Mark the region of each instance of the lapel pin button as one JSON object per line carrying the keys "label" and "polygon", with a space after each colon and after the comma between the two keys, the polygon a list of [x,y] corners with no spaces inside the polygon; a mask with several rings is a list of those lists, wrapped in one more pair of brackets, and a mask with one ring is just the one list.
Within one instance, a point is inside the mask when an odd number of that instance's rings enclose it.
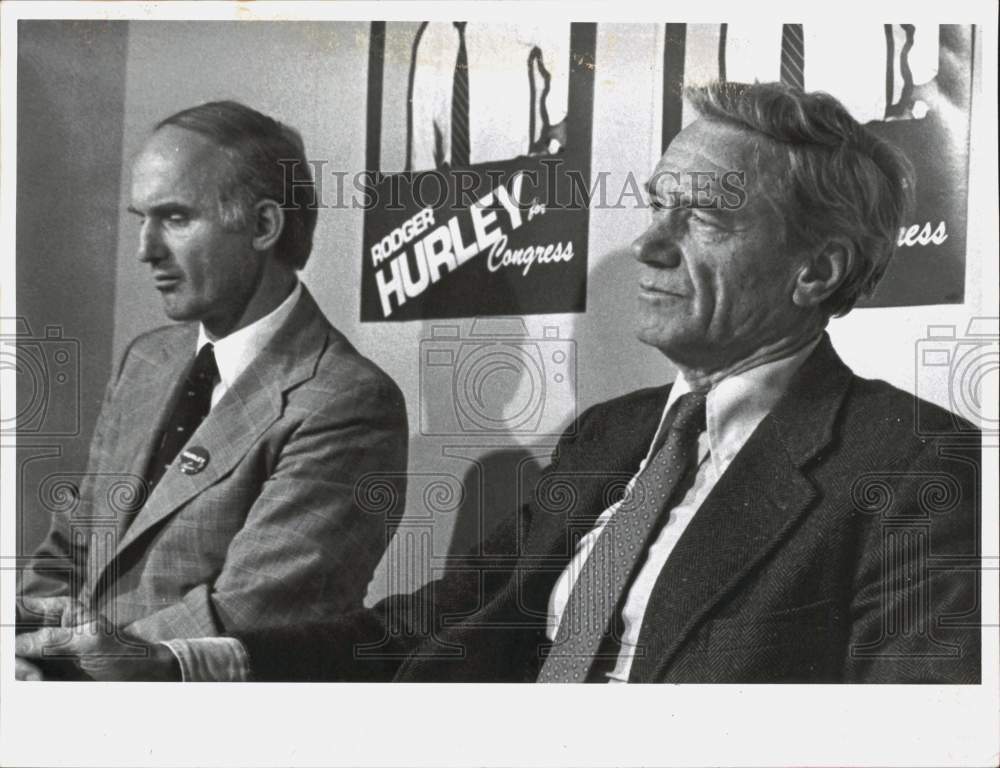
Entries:
{"label": "lapel pin button", "polygon": [[207,450],[198,446],[188,449],[184,449],[181,454],[180,458],[179,467],[181,472],[188,475],[193,475],[201,472],[207,466],[210,456]]}

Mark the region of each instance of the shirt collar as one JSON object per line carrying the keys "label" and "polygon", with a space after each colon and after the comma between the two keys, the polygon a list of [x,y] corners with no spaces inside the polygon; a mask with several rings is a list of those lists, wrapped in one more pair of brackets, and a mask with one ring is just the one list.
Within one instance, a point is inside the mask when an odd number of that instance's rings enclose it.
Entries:
{"label": "shirt collar", "polygon": [[203,325],[199,325],[196,353],[207,343],[214,343],[214,351],[221,382],[225,389],[229,389],[235,381],[249,366],[262,348],[268,343],[291,313],[302,292],[302,282],[297,281],[295,287],[287,298],[270,313],[250,324],[214,342],[209,339]]}
{"label": "shirt collar", "polygon": [[[787,390],[790,380],[819,343],[822,334],[792,354],[725,378],[709,391],[706,398],[706,418],[710,455],[717,476],[720,477],[766,415],[770,412]],[[671,388],[653,444],[655,445],[671,407],[683,394],[693,391],[684,376],[678,376]]]}

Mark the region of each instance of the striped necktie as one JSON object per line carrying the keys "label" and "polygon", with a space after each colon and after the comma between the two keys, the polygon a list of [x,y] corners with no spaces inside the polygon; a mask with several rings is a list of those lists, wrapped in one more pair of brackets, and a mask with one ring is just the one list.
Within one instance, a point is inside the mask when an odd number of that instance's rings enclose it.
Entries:
{"label": "striped necktie", "polygon": [[453,22],[459,34],[459,47],[454,72],[452,96],[451,135],[451,167],[456,168],[468,167],[470,162],[469,113],[469,93],[468,54],[466,46],[465,32],[466,22]]}
{"label": "striped necktie", "polygon": [[705,429],[706,399],[704,393],[689,392],[681,396],[672,407],[673,419],[664,441],[636,479],[633,486],[600,534],[574,585],[562,616],[554,643],[539,673],[538,682],[586,682],[598,657],[598,652],[610,633],[618,610],[637,565],[645,556],[653,531],[659,528],[675,493],[696,464],[698,435]]}
{"label": "striped necktie", "polygon": [[804,48],[803,25],[799,24],[784,24],[782,31],[780,72],[781,82],[804,91]]}

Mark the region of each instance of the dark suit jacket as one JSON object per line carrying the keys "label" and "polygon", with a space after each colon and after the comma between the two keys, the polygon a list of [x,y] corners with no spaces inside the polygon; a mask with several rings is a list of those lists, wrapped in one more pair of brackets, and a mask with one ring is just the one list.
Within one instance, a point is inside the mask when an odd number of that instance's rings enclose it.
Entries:
{"label": "dark suit jacket", "polygon": [[[630,680],[636,682],[979,682],[979,433],[947,412],[881,382],[854,377],[825,338],[794,378],[786,395],[758,427],[695,515],[659,576],[645,615]],[[457,681],[534,681],[546,650],[545,611],[553,584],[573,553],[575,540],[620,493],[648,448],[670,388],[642,390],[592,408],[581,416],[577,432],[562,439],[529,504],[476,558],[453,562],[449,573],[413,595],[398,596],[324,626],[242,634],[257,679],[319,679]]]}
{"label": "dark suit jacket", "polygon": [[[87,471],[76,505],[55,512],[49,535],[36,552],[34,569],[26,574],[21,590],[29,596],[72,594],[99,606],[118,625],[147,640],[207,636],[242,630],[318,620],[361,607],[364,592],[402,511],[407,447],[407,426],[404,399],[393,381],[330,325],[306,290],[287,320],[210,413],[186,445],[204,447],[210,459],[202,472],[184,475],[174,464],[147,498],[143,480],[158,430],[171,411],[184,371],[193,361],[198,325],[173,325],[142,335],[131,344],[110,383],[92,443]],[[383,482],[393,485],[393,493],[378,494]]]}

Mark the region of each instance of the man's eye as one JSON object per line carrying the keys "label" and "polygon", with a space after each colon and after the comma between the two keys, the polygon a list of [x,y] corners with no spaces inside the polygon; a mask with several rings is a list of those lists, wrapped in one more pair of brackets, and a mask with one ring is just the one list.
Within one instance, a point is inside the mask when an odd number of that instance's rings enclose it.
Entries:
{"label": "man's eye", "polygon": [[675,211],[682,206],[678,204],[678,201],[670,196],[665,197],[650,198],[650,208],[655,212]]}
{"label": "man's eye", "polygon": [[714,227],[718,226],[718,222],[714,218],[698,209],[691,209],[691,217],[700,224]]}
{"label": "man's eye", "polygon": [[167,217],[167,221],[173,224],[187,224],[189,220],[189,216],[187,214],[176,212],[177,213],[172,213]]}

